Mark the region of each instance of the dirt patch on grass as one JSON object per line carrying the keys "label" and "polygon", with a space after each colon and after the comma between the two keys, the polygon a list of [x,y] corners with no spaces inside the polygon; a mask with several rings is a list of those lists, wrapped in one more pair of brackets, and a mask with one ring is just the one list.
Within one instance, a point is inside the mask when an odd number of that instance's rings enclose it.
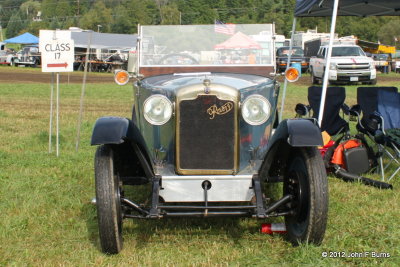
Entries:
{"label": "dirt patch on grass", "polygon": [[[37,69],[34,70],[30,69],[10,68],[1,67],[0,70],[0,83],[46,83],[51,82],[51,73],[43,73]],[[87,73],[87,83],[113,83],[114,81],[113,75],[110,73]],[[72,73],[60,73],[60,83],[82,83],[83,79],[83,72],[74,72]]]}

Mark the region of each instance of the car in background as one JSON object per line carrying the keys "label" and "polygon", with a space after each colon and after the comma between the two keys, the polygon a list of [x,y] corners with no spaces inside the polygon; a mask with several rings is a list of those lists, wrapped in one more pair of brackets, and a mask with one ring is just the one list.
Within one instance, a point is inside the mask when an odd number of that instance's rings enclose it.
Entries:
{"label": "car in background", "polygon": [[395,68],[394,70],[396,73],[400,73],[400,61],[396,61],[395,64]]}
{"label": "car in background", "polygon": [[28,45],[21,48],[23,49],[19,51],[14,59],[14,65],[17,66],[22,65],[27,66],[36,67],[41,65],[41,55],[39,51],[39,47],[36,45]]}
{"label": "car in background", "polygon": [[14,62],[15,52],[13,49],[9,49],[5,47],[5,43],[1,43],[0,41],[0,64],[5,65],[13,65]]}
{"label": "car in background", "polygon": [[[373,59],[367,56],[360,46],[349,44],[336,44],[332,46],[332,52],[329,69],[328,78],[328,82],[331,84],[340,83],[347,84],[352,83],[375,84],[377,83],[376,69],[375,68]],[[317,56],[310,58],[310,75],[312,84],[322,83],[325,73],[326,66],[328,61],[327,59],[328,55],[328,45],[322,45],[319,49]]]}
{"label": "car in background", "polygon": [[[309,58],[304,56],[304,50],[300,47],[294,46],[296,47],[292,47],[291,60],[291,65],[294,66],[296,65],[292,65],[298,63],[301,67],[301,72],[304,73],[308,71],[309,67]],[[276,52],[276,66],[277,72],[283,72],[286,70],[290,48],[289,46],[284,46],[279,48],[278,48]]]}
{"label": "car in background", "polygon": [[394,67],[394,66],[391,54],[372,54],[371,57],[374,61],[374,64],[377,70],[383,73],[390,73]]}

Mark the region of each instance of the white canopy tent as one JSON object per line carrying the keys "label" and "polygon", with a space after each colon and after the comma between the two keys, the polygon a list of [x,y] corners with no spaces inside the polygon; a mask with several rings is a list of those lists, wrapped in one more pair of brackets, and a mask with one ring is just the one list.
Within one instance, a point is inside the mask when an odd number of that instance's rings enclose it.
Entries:
{"label": "white canopy tent", "polygon": [[137,34],[123,34],[105,33],[101,33],[85,31],[71,31],[71,37],[74,41],[76,47],[83,48],[87,48],[89,45],[88,38],[89,40],[89,34],[91,34],[91,39],[90,48],[95,49],[130,49],[136,47],[137,39]]}

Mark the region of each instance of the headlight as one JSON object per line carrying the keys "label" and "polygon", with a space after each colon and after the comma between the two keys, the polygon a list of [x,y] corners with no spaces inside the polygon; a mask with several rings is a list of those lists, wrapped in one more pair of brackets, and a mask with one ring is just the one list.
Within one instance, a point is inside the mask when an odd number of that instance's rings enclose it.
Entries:
{"label": "headlight", "polygon": [[163,95],[153,95],[148,98],[145,101],[143,106],[145,119],[151,124],[156,125],[162,125],[166,123],[171,118],[173,110],[173,108],[172,104],[168,98]]}
{"label": "headlight", "polygon": [[336,63],[330,63],[330,65],[329,69],[332,70],[336,70],[337,67],[335,66],[337,66]]}
{"label": "headlight", "polygon": [[247,97],[242,104],[241,111],[243,119],[249,124],[252,125],[260,125],[267,121],[270,116],[271,109],[271,105],[268,100],[264,97],[260,95],[253,95],[248,97]]}

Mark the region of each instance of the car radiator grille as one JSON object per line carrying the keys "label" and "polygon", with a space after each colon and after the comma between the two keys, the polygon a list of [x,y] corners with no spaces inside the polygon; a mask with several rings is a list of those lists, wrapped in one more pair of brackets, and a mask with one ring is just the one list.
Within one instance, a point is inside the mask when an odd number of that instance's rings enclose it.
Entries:
{"label": "car radiator grille", "polygon": [[369,67],[369,63],[357,63],[353,64],[338,64],[337,67],[338,70],[369,70],[370,66]]}
{"label": "car radiator grille", "polygon": [[237,129],[236,116],[237,112],[234,102],[230,100],[222,100],[214,95],[199,95],[194,99],[179,101],[177,128],[177,163],[178,173],[185,174],[232,174],[235,170],[237,150],[236,135]]}

